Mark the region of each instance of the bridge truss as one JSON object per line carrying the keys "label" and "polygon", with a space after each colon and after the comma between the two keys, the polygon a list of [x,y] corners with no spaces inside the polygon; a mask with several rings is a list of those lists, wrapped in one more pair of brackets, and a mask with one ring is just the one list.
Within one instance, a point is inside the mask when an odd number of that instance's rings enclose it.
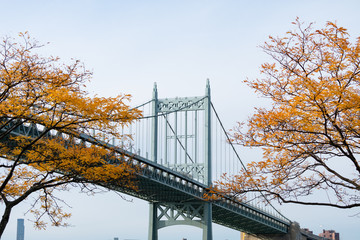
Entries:
{"label": "bridge truss", "polygon": [[[114,149],[121,155],[129,156],[128,161],[139,170],[137,174],[138,186],[136,190],[122,186],[111,185],[106,187],[150,202],[149,240],[158,240],[158,230],[164,227],[175,225],[192,225],[203,229],[203,239],[212,240],[212,222],[248,233],[259,234],[286,234],[291,222],[270,206],[260,205],[259,196],[249,195],[246,201],[242,201],[224,196],[212,202],[205,200],[204,195],[215,180],[220,180],[222,173],[235,174],[244,166],[233,146],[229,144],[228,137],[211,103],[209,81],[204,96],[166,99],[159,99],[155,83],[153,94],[153,99],[147,103],[140,106],[144,113],[143,118],[127,128],[121,129],[123,136],[133,136],[130,145],[125,143],[124,139],[113,139],[111,143],[100,141],[89,135],[81,134],[78,140],[92,144],[102,144]],[[3,131],[11,130],[11,135],[20,135],[36,137],[42,134],[41,127],[34,124],[24,124],[14,128],[10,123]],[[54,137],[60,137],[62,133],[52,133]]]}

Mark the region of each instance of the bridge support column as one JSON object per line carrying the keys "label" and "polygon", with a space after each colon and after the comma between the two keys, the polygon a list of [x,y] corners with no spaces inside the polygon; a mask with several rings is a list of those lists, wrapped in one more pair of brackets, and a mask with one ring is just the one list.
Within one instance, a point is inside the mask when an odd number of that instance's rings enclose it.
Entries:
{"label": "bridge support column", "polygon": [[186,225],[198,227],[204,230],[202,240],[212,240],[212,203],[192,202],[194,203],[168,203],[164,204],[156,203],[150,203],[149,230],[148,240],[158,240],[158,230],[165,227],[177,225]]}
{"label": "bridge support column", "polygon": [[204,217],[203,222],[204,220],[203,231],[203,240],[212,240],[212,204],[210,203],[205,203],[204,206]]}
{"label": "bridge support column", "polygon": [[157,203],[150,203],[150,205],[149,210],[150,208],[149,217],[149,227],[148,240],[158,240],[158,225],[157,208],[158,208]]}
{"label": "bridge support column", "polygon": [[[212,185],[212,176],[211,155],[212,151],[211,142],[211,107],[210,84],[208,79],[207,81],[205,95],[204,97],[165,99],[158,99],[157,87],[154,83],[153,96],[152,115],[154,116],[152,123],[152,135],[151,160],[160,164],[166,163],[168,168],[169,167],[176,171],[180,169],[180,175],[185,173],[185,177],[196,178],[209,187]],[[151,203],[150,205],[149,240],[158,240],[158,230],[164,227],[176,225],[189,225],[198,227],[203,229],[203,240],[212,240],[212,203],[206,202],[196,198],[191,202],[181,200],[178,202],[162,202],[164,200],[157,200],[161,202]],[[188,111],[195,111],[195,124],[192,129],[195,141],[193,154],[188,151],[189,132],[187,126],[188,116],[187,118]],[[165,136],[159,134],[159,125],[158,116],[164,113],[166,113],[166,117]],[[204,134],[203,160],[199,157],[198,150],[197,135],[203,132]],[[179,128],[177,124],[178,118],[177,116],[178,112],[185,112],[185,130],[179,133]],[[159,135],[165,137],[165,154],[158,154]],[[169,157],[166,146],[167,147],[168,140],[174,146],[173,161],[169,166]],[[172,127],[168,121],[167,116],[170,112],[174,112],[174,127]],[[204,111],[203,124],[197,124],[198,111]],[[182,154],[176,149],[180,146],[184,148],[185,154],[184,162],[177,158]],[[168,129],[172,131],[172,134],[168,134]],[[190,158],[192,163],[188,162]],[[201,126],[203,128],[198,130]]]}

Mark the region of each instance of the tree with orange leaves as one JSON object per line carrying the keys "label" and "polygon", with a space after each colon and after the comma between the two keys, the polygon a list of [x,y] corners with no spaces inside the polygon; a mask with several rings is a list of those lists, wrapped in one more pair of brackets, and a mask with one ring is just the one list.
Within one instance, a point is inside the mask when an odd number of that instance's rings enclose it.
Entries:
{"label": "tree with orange leaves", "polygon": [[[326,27],[315,31],[312,24],[306,25],[297,19],[294,23],[295,30],[287,32],[285,37],[271,37],[261,48],[274,60],[270,63],[266,63],[261,66],[261,74],[265,77],[258,79],[244,81],[255,91],[272,102],[272,106],[267,108],[257,108],[255,113],[244,123],[240,123],[232,132],[233,142],[248,147],[260,147],[263,151],[263,160],[248,164],[247,169],[235,176],[226,176],[224,181],[219,183],[217,189],[227,194],[241,196],[247,192],[259,192],[271,199],[276,199],[281,203],[290,203],[328,206],[340,208],[360,207],[360,164],[359,160],[360,144],[360,37],[353,44],[346,29],[328,21]],[[317,194],[315,199],[309,195]]]}
{"label": "tree with orange leaves", "polygon": [[[91,72],[87,71],[81,62],[75,61],[70,65],[60,64],[59,58],[38,56],[35,51],[42,46],[26,34],[20,34],[19,39],[7,37],[0,44],[0,156],[0,200],[4,208],[0,225],[0,238],[6,228],[12,209],[24,200],[34,197],[30,210],[34,215],[35,226],[39,228],[45,228],[48,221],[57,226],[67,226],[65,220],[71,215],[63,210],[61,200],[56,197],[56,192],[68,190],[71,186],[80,186],[82,191],[95,192],[99,185],[105,186],[110,184],[130,188],[135,188],[134,179],[134,169],[125,161],[119,161],[119,155],[105,143],[111,139],[124,137],[119,132],[119,128],[136,120],[141,114],[138,110],[129,108],[127,104],[130,99],[130,95],[120,95],[112,98],[90,97],[84,89],[85,83],[91,79]],[[39,128],[38,134],[26,136],[13,134],[15,130],[21,127],[31,129]],[[91,144],[85,143],[83,137],[87,135],[93,136]],[[96,140],[101,135],[101,141]],[[47,215],[48,220],[44,219]]]}

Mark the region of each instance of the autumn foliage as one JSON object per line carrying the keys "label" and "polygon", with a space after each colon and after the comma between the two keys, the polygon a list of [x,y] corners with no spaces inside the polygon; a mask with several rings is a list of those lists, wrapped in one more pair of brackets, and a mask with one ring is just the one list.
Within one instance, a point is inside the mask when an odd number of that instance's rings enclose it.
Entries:
{"label": "autumn foliage", "polygon": [[[6,227],[12,208],[31,196],[33,200],[30,211],[34,214],[34,222],[37,227],[44,228],[49,220],[55,226],[66,225],[65,219],[71,215],[63,210],[60,199],[56,198],[56,193],[68,189],[73,186],[79,186],[82,191],[94,191],[98,185],[114,184],[134,188],[134,169],[124,161],[118,161],[122,158],[112,149],[100,143],[88,144],[81,140],[81,134],[88,134],[97,139],[101,136],[101,143],[109,142],[114,138],[123,138],[119,132],[119,128],[132,122],[142,114],[138,110],[130,109],[128,105],[131,95],[120,95],[116,97],[106,98],[89,96],[85,90],[85,83],[91,79],[91,72],[87,71],[81,62],[76,60],[69,64],[61,64],[59,58],[39,56],[36,52],[42,45],[30,38],[28,34],[22,34],[17,38],[4,38],[0,45],[0,155],[4,158],[0,159],[0,199],[4,209],[0,225],[0,237]],[[36,126],[41,130],[39,136],[18,136],[11,134],[12,130],[22,126]]]}
{"label": "autumn foliage", "polygon": [[[233,142],[248,147],[260,147],[263,151],[263,159],[249,163],[247,169],[235,176],[227,176],[218,186],[218,191],[239,197],[247,192],[259,192],[271,199],[277,199],[279,202],[329,206],[343,208],[360,207],[360,167],[359,162],[360,140],[360,38],[356,39],[353,44],[346,29],[330,21],[321,29],[315,31],[312,24],[306,25],[298,19],[294,23],[295,29],[286,33],[284,37],[271,37],[261,48],[274,60],[261,66],[262,79],[244,81],[261,96],[271,100],[272,106],[267,108],[258,108],[246,123],[240,123],[232,132]],[[308,198],[315,193],[316,197]]]}

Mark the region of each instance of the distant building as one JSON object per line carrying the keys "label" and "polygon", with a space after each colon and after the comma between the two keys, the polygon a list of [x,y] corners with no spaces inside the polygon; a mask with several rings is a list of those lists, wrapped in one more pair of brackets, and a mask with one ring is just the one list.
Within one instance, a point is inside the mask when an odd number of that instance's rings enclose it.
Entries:
{"label": "distant building", "polygon": [[313,231],[312,231],[307,228],[305,228],[301,229],[308,233],[313,234]]}
{"label": "distant building", "polygon": [[25,233],[24,219],[17,219],[17,236],[16,240],[24,240],[24,231]]}
{"label": "distant building", "polygon": [[320,233],[319,236],[322,237],[333,240],[340,240],[339,233],[338,233],[333,230],[323,230],[323,233]]}
{"label": "distant building", "polygon": [[114,240],[119,240],[119,238],[115,237]]}

